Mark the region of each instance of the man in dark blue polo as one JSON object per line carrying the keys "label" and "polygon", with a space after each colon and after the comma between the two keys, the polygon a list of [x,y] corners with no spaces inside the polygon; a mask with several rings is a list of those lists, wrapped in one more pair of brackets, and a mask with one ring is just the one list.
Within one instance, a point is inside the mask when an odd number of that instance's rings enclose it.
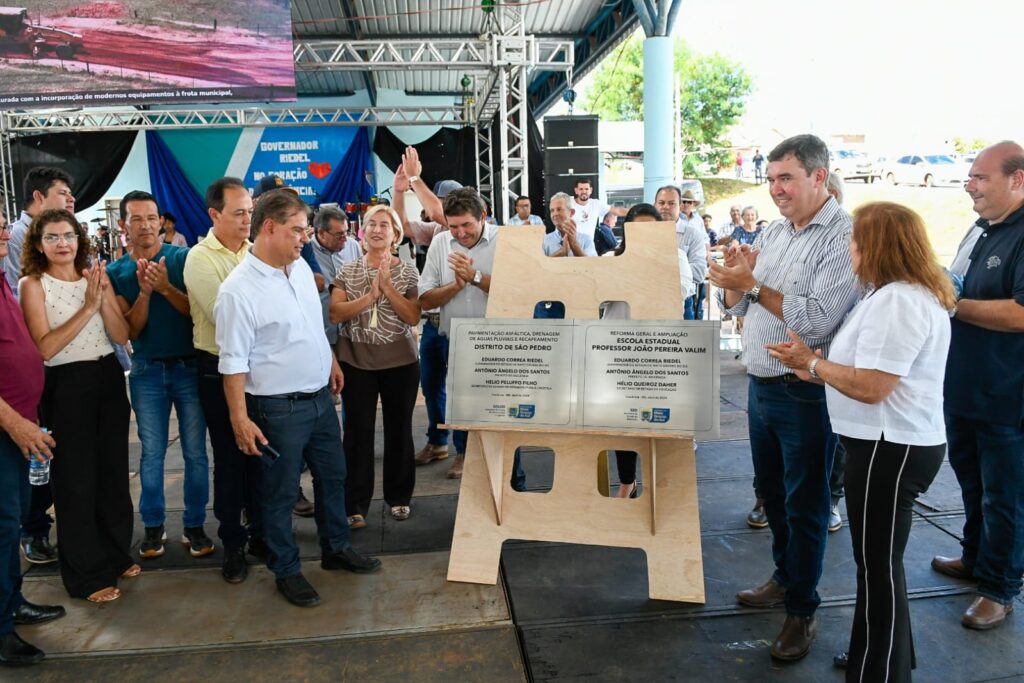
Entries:
{"label": "man in dark blue polo", "polygon": [[945,406],[949,460],[960,483],[966,515],[961,558],[934,557],[932,567],[943,574],[978,581],[978,595],[961,618],[964,626],[982,631],[1000,625],[1013,610],[1013,603],[1020,592],[1024,570],[1024,366],[1021,360],[1024,356],[1024,147],[1006,140],[981,151],[972,166],[966,188],[980,217],[972,234],[976,241],[965,240],[960,250],[969,252],[969,261],[958,255],[953,269],[965,268],[962,295],[954,311],[945,383]]}

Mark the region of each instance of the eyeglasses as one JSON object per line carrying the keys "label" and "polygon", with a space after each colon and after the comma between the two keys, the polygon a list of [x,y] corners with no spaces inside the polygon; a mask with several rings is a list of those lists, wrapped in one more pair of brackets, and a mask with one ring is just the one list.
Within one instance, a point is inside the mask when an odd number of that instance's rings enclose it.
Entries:
{"label": "eyeglasses", "polygon": [[347,232],[341,231],[343,232],[327,232],[326,234],[330,237],[336,239],[344,237],[347,237]]}
{"label": "eyeglasses", "polygon": [[52,245],[56,245],[62,241],[69,245],[77,242],[77,234],[74,232],[70,232],[59,235],[50,233],[42,235],[42,241],[47,244]]}
{"label": "eyeglasses", "polygon": [[293,234],[297,237],[303,237],[301,236],[311,237],[314,232],[314,228],[308,227],[306,228],[292,228]]}

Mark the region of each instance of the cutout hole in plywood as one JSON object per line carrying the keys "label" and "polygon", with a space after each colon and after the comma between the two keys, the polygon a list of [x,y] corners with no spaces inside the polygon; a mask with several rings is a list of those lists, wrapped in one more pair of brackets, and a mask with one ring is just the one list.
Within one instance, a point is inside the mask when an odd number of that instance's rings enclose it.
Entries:
{"label": "cutout hole in plywood", "polygon": [[515,453],[520,465],[518,472],[514,461],[509,484],[514,491],[526,493],[548,493],[551,489],[554,476],[555,459],[553,450],[547,447],[529,446],[525,445],[517,448]]}
{"label": "cutout hole in plywood", "polygon": [[[641,473],[641,461],[636,451],[618,450],[605,450],[600,453],[607,458],[599,461],[599,467],[604,466],[606,477],[603,483],[599,475],[597,486],[599,492],[603,495],[613,498],[625,497],[632,498],[638,498],[644,495]],[[628,484],[622,484],[622,480],[631,481],[636,485],[635,494],[632,486]],[[607,490],[605,490],[604,482],[608,483]]]}
{"label": "cutout hole in plywood", "polygon": [[599,307],[600,315],[601,319],[624,320],[632,319],[630,304],[625,301],[602,301]]}
{"label": "cutout hole in plywood", "polygon": [[542,301],[535,304],[533,319],[565,319],[565,307],[564,303],[557,301]]}

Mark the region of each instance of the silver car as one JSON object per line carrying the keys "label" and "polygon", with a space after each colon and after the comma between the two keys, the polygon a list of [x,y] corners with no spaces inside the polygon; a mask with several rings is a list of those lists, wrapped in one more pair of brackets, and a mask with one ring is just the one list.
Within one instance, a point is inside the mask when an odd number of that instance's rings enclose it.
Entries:
{"label": "silver car", "polygon": [[877,178],[881,178],[881,174],[871,159],[863,152],[852,150],[836,150],[830,152],[830,172],[845,180],[852,179],[859,179],[867,183],[873,182]]}
{"label": "silver car", "polygon": [[968,179],[969,165],[957,161],[948,155],[942,154],[932,155],[907,155],[898,157],[892,165],[886,171],[885,179],[894,184],[899,183],[922,185],[927,187],[943,185],[948,186],[964,186]]}

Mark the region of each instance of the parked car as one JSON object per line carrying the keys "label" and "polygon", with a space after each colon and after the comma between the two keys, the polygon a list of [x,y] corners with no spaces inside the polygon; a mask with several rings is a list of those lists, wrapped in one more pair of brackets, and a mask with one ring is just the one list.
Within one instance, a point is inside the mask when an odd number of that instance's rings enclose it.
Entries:
{"label": "parked car", "polygon": [[865,153],[854,150],[836,150],[830,152],[830,171],[844,180],[853,179],[859,179],[867,183],[873,182],[877,178],[881,178],[881,174],[872,161]]}
{"label": "parked car", "polygon": [[885,172],[885,177],[891,184],[902,183],[920,185],[928,187],[939,185],[956,186],[963,186],[968,180],[969,165],[957,161],[947,154],[934,154],[932,155],[907,155],[898,157],[895,161]]}
{"label": "parked car", "polygon": [[[640,185],[615,185],[607,187],[603,193],[603,198],[610,206],[628,209],[637,204],[644,202],[644,187]],[[674,184],[680,187],[681,192],[691,191],[694,195],[698,202],[698,208],[703,208],[705,201],[705,196],[701,181],[697,179],[685,179]]]}

